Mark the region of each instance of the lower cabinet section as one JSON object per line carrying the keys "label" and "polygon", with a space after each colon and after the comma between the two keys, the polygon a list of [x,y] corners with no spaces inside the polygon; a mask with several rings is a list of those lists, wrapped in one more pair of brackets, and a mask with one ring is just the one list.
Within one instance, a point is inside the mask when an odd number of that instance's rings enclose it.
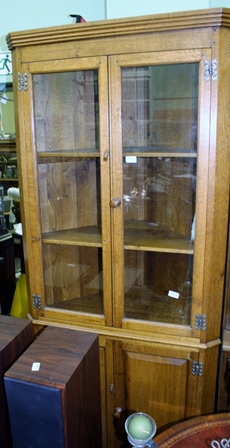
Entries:
{"label": "lower cabinet section", "polygon": [[107,406],[107,421],[103,420],[103,425],[107,425],[107,439],[104,446],[108,446],[117,448],[130,447],[124,428],[126,417],[135,412],[143,412],[149,414],[156,421],[158,434],[170,426],[191,417],[214,412],[216,372],[212,372],[209,365],[212,359],[213,365],[217,365],[219,345],[208,348],[194,348],[165,344],[146,343],[127,340],[103,341],[105,352],[101,349],[106,357],[102,356],[103,373],[105,377],[107,400],[104,400],[105,410]]}
{"label": "lower cabinet section", "polygon": [[123,335],[97,335],[92,332],[48,326],[41,332],[30,346],[4,374],[4,379],[14,448],[51,448],[130,448],[125,430],[125,419],[134,412],[143,412],[148,414],[155,420],[157,427],[157,435],[169,427],[192,417],[214,412],[219,345],[219,341],[214,341],[209,345],[187,342],[187,345],[178,340],[158,342]]}

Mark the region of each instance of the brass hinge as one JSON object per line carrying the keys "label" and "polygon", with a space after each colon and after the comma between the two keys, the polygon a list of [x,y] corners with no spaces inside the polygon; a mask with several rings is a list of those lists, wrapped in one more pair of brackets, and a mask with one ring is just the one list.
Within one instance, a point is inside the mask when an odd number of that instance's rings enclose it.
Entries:
{"label": "brass hinge", "polygon": [[207,326],[206,327],[207,319],[205,314],[201,315],[197,313],[195,316],[195,324],[194,326],[195,330],[199,330],[200,329],[204,331],[206,330]]}
{"label": "brass hinge", "polygon": [[213,59],[212,61],[205,60],[204,63],[204,78],[205,82],[209,82],[211,78],[214,82],[215,81],[217,80],[218,70],[218,64],[217,59]]}
{"label": "brass hinge", "polygon": [[24,73],[22,74],[18,72],[18,89],[19,91],[23,90],[27,91],[28,89],[28,77],[27,73]]}
{"label": "brass hinge", "polygon": [[192,375],[195,376],[200,376],[200,378],[203,374],[203,362],[201,362],[193,361],[192,364]]}
{"label": "brass hinge", "polygon": [[32,302],[33,308],[37,308],[40,309],[42,308],[41,301],[41,296],[38,294],[32,294]]}

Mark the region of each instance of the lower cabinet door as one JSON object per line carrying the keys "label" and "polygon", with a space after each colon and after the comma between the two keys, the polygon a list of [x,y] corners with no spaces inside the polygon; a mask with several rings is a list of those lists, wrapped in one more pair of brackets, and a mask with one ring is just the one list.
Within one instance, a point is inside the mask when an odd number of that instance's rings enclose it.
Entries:
{"label": "lower cabinet door", "polygon": [[199,351],[193,351],[189,348],[158,344],[143,344],[143,342],[125,342],[116,341],[114,352],[114,374],[115,402],[114,413],[115,447],[130,447],[124,427],[126,418],[131,414],[137,412],[143,412],[149,414],[155,420],[158,434],[169,426],[186,418],[191,417],[197,414],[197,390],[198,382],[200,378],[198,374],[194,372],[194,366],[199,365]]}

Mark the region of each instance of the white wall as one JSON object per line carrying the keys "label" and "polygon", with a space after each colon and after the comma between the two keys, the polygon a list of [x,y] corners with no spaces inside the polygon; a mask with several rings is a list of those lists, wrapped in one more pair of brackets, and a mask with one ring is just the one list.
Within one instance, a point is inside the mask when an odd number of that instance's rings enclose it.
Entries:
{"label": "white wall", "polygon": [[115,0],[107,0],[107,18],[117,18],[149,14],[156,14],[166,12],[183,11],[188,10],[203,9],[215,7],[230,7],[230,0],[172,0]]}
{"label": "white wall", "polygon": [[156,14],[164,12],[170,12],[188,10],[200,9],[205,8],[209,8],[211,1],[209,0],[195,0],[191,1],[187,0],[175,0],[171,1],[167,0],[151,0],[147,1],[143,0],[116,0],[116,3],[112,0],[107,0],[107,17],[109,18],[134,16],[140,15],[151,14]]}
{"label": "white wall", "polygon": [[75,0],[60,0],[56,1],[50,0],[40,0],[36,1],[32,0],[9,0],[8,1],[1,0],[5,5],[5,14],[3,15],[1,7],[0,41],[0,51],[7,51],[7,46],[5,40],[5,36],[10,32],[30,29],[75,23],[73,19],[69,17],[69,14],[78,14],[83,16],[88,21],[101,20],[105,19],[105,0],[85,0],[80,2]]}
{"label": "white wall", "polygon": [[73,19],[67,16],[72,13],[82,15],[87,21],[91,21],[115,18],[126,17],[167,12],[190,10],[214,7],[230,7],[230,0],[83,0],[85,1],[67,0],[58,1],[48,0],[41,0],[37,1],[29,0],[10,0],[4,2],[5,6],[5,12],[4,15],[1,8],[0,43],[0,51],[7,51],[7,46],[5,41],[5,37],[9,32],[29,29],[68,24],[74,23]]}

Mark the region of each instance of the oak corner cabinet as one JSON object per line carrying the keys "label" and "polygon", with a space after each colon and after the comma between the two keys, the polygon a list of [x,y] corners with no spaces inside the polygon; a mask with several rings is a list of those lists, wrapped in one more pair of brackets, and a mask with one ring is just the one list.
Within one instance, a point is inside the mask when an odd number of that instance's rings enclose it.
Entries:
{"label": "oak corner cabinet", "polygon": [[220,344],[229,198],[229,133],[230,9],[217,8],[204,10],[101,21],[10,33],[7,37],[8,48],[12,50],[20,190],[26,269],[31,314],[35,323],[81,328],[100,334],[100,351],[103,446],[125,447],[124,420],[131,412],[140,411],[150,414],[156,421],[159,432],[168,426],[189,417],[214,412],[218,357]]}

